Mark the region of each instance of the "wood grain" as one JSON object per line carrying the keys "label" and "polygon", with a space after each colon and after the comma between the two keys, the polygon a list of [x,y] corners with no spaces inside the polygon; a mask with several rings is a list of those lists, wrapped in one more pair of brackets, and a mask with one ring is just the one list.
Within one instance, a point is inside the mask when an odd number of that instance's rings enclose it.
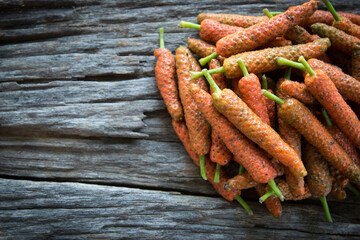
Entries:
{"label": "wood grain", "polygon": [[[254,216],[248,217],[237,203],[229,203],[219,197],[208,183],[201,179],[199,171],[191,161],[173,131],[170,119],[155,83],[154,73],[155,59],[152,52],[158,47],[158,28],[165,27],[165,45],[174,53],[178,45],[186,45],[186,37],[199,37],[196,29],[182,29],[178,26],[180,19],[195,22],[197,14],[204,11],[232,13],[251,15],[262,15],[262,9],[267,8],[271,11],[283,11],[299,2],[294,0],[272,1],[190,1],[72,0],[59,1],[55,0],[1,0],[0,5],[0,177],[0,238],[9,239],[190,239],[237,239],[241,238],[252,239],[359,239],[359,202],[350,192],[347,199],[342,202],[329,197],[329,204],[335,224],[326,223],[320,203],[315,199],[298,202],[285,202],[283,217],[274,220],[264,207],[257,202],[257,195],[251,191],[244,191],[243,195],[254,211]],[[360,2],[356,0],[342,1],[331,1],[337,10],[360,13]]]}

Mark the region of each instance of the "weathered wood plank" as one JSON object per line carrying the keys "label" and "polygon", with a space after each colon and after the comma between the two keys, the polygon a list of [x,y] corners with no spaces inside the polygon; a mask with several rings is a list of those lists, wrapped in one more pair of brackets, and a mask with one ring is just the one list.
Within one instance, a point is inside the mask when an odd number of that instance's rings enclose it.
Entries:
{"label": "weathered wood plank", "polygon": [[326,222],[320,205],[309,205],[301,208],[299,204],[285,203],[284,214],[280,219],[275,219],[262,207],[257,207],[260,203],[248,202],[255,211],[254,216],[248,216],[237,203],[231,203],[219,198],[189,196],[176,193],[104,186],[88,184],[39,182],[0,179],[0,208],[1,236],[6,238],[25,239],[31,238],[74,239],[88,238],[165,239],[237,239],[241,238],[252,239],[288,239],[291,235],[298,239],[359,239],[360,222],[357,217],[360,212],[352,203],[340,208],[329,204],[336,224],[330,224]]}

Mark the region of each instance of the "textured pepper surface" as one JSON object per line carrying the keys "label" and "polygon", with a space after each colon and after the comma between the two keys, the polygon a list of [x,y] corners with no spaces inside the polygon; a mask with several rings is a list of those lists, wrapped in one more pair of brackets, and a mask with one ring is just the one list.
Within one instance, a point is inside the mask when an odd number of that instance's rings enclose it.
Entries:
{"label": "textured pepper surface", "polygon": [[[302,27],[306,28],[310,28],[311,25],[315,23],[323,23],[327,25],[332,25],[334,18],[330,12],[328,11],[320,10],[316,10],[313,15],[308,18],[307,20],[302,23],[301,24]],[[358,25],[360,25],[360,15],[354,14],[353,13],[337,12],[340,17],[344,17],[349,19],[354,23]]]}
{"label": "textured pepper surface", "polygon": [[225,76],[230,79],[243,77],[243,74],[237,62],[240,57],[242,59],[248,71],[255,74],[269,72],[267,71],[272,71],[278,68],[277,59],[279,57],[283,57],[293,61],[297,61],[300,56],[304,56],[305,59],[315,58],[325,53],[325,52],[330,46],[330,40],[326,38],[321,38],[309,43],[296,45],[273,48],[264,49],[260,50],[241,53],[225,59],[223,65]]}
{"label": "textured pepper surface", "polygon": [[351,69],[351,73],[352,77],[359,81],[360,81],[360,43],[358,43],[354,45],[352,57],[351,63],[352,67]]}
{"label": "textured pepper surface", "polygon": [[282,37],[276,37],[276,38],[268,42],[263,45],[262,45],[258,48],[256,49],[261,49],[277,47],[292,45],[292,42],[289,40]]}
{"label": "textured pepper surface", "polygon": [[[276,196],[270,196],[264,202],[266,207],[269,211],[275,218],[279,218],[282,214],[282,206],[280,201],[278,197]],[[267,193],[266,186],[265,184],[259,184],[255,186],[256,191],[258,192],[259,196],[262,196]]]}
{"label": "textured pepper surface", "polygon": [[347,33],[348,34],[358,38],[360,38],[360,26],[353,23],[348,19],[346,18],[341,18],[340,21],[335,21],[333,22],[333,26]]}
{"label": "textured pepper surface", "polygon": [[331,191],[331,195],[337,199],[342,200],[346,198],[346,191],[342,188],[341,187],[336,181],[333,181],[333,183]]}
{"label": "textured pepper surface", "polygon": [[360,170],[357,165],[353,162],[342,148],[326,129],[304,104],[293,98],[288,98],[279,108],[278,115],[289,124],[295,128],[304,136],[307,141],[315,147],[326,160],[341,172],[352,181],[359,185],[360,181]]}
{"label": "textured pepper surface", "polygon": [[308,62],[311,68],[314,69],[321,69],[325,71],[333,82],[341,94],[348,99],[360,104],[360,82],[352,77],[346,74],[339,68],[335,66],[314,58],[315,59],[309,59]]}
{"label": "textured pepper surface", "polygon": [[[276,103],[270,99],[264,96],[263,97],[265,100],[266,107],[270,123],[270,126],[275,129],[276,125],[276,120],[277,116],[276,109]],[[272,93],[274,92],[270,89],[267,90]]]}
{"label": "textured pepper surface", "polygon": [[243,30],[243,28],[229,25],[223,24],[217,21],[210,19],[206,19],[201,22],[201,25],[199,34],[202,40],[210,42],[215,43],[222,38],[229,35],[237,32],[241,30]]}
{"label": "textured pepper surface", "polygon": [[318,104],[318,103],[314,96],[310,93],[305,84],[294,81],[288,80],[284,80],[286,81],[283,81],[279,87],[280,87],[283,93],[289,96],[297,99],[302,102],[302,103],[311,105],[314,104]]}
{"label": "textured pepper surface", "polygon": [[278,133],[267,124],[262,121],[235,93],[228,89],[224,89],[221,93],[213,93],[212,98],[215,108],[221,113],[241,131],[246,136],[278,160],[284,165],[288,167],[295,176],[304,176],[307,174],[304,166],[300,158],[294,150],[285,142],[281,138]]}
{"label": "textured pepper surface", "polygon": [[241,27],[246,28],[250,27],[251,26],[260,22],[266,21],[269,19],[265,16],[248,16],[233,14],[226,14],[206,13],[202,13],[197,15],[197,21],[200,23],[206,19],[212,19],[224,24]]}
{"label": "textured pepper surface", "polygon": [[[194,53],[201,58],[206,57],[216,51],[216,47],[215,46],[200,39],[191,38],[187,38],[188,48]],[[217,58],[221,63],[223,62],[225,58],[220,56],[217,57]]]}
{"label": "textured pepper surface", "polygon": [[322,70],[314,70],[316,75],[312,77],[308,74],[305,77],[304,81],[307,88],[327,111],[331,118],[337,125],[354,143],[360,149],[360,122],[356,115],[351,108],[345,101],[337,89],[335,85],[328,76],[326,72]]}
{"label": "textured pepper surface", "polygon": [[245,173],[240,174],[228,180],[228,183],[229,189],[234,189],[232,190],[240,189],[238,190],[244,189],[248,189],[254,187],[259,183],[254,180],[253,179],[249,174],[250,173],[245,172]]}
{"label": "textured pepper surface", "polygon": [[[305,192],[303,195],[297,196],[292,195],[288,184],[284,179],[278,178],[280,179],[276,179],[276,183],[283,195],[285,200],[290,200],[297,201],[309,198],[311,195],[309,188],[306,183],[305,186]],[[266,186],[266,190],[269,191],[271,187],[267,186]]]}
{"label": "textured pepper surface", "polygon": [[168,111],[172,118],[178,121],[183,120],[183,109],[180,102],[179,97],[177,86],[175,79],[175,62],[174,57],[168,49],[164,48],[160,48],[156,50],[155,49],[154,54],[157,59],[155,70],[155,75],[157,83],[158,88],[167,108]]}
{"label": "textured pepper surface", "polygon": [[331,42],[332,47],[346,54],[351,56],[353,51],[353,48],[355,44],[360,42],[360,39],[357,38],[348,34],[343,31],[331,26],[321,23],[316,23],[312,25],[311,26],[311,30],[315,33],[319,35],[321,37],[329,38]]}
{"label": "textured pepper surface", "polygon": [[271,180],[276,176],[276,171],[272,168],[265,155],[257,146],[238,131],[235,126],[216,110],[212,102],[211,95],[200,88],[195,84],[191,84],[191,94],[196,103],[203,114],[212,127],[212,131],[215,131],[221,138],[228,148],[233,154],[236,161],[246,169],[254,180],[261,183],[266,183]]}
{"label": "textured pepper surface", "polygon": [[193,99],[191,98],[190,93],[189,86],[192,80],[189,72],[191,69],[191,63],[189,59],[190,50],[185,47],[179,47],[176,51],[176,64],[178,80],[181,103],[183,104],[185,117],[187,127],[188,127],[191,145],[195,152],[199,155],[204,155],[208,153],[210,149],[211,142],[210,135],[210,130],[205,119],[202,115]]}
{"label": "textured pepper surface", "polygon": [[225,199],[229,201],[233,201],[234,200],[236,195],[240,195],[241,194],[241,190],[233,190],[227,191],[224,186],[230,178],[226,172],[225,169],[221,168],[220,171],[220,179],[219,183],[215,183],[214,180],[214,176],[216,169],[216,165],[207,158],[205,158],[205,169],[208,180],[213,186],[216,191]]}
{"label": "textured pepper surface", "polygon": [[293,44],[302,44],[314,41],[314,40],[319,38],[319,36],[317,35],[311,35],[307,30],[300,26],[296,25],[288,30],[285,34],[284,37],[287,39],[291,40]]}
{"label": "textured pepper surface", "polygon": [[300,23],[313,14],[317,8],[319,2],[311,0],[311,1],[295,7],[291,7],[285,12],[279,15],[275,16],[271,18],[267,21],[261,22],[257,24],[245,29],[241,31],[236,32],[221,39],[216,43],[216,51],[220,56],[229,57],[232,55],[243,52],[255,49],[260,46],[278,37],[282,36],[292,27]]}
{"label": "textured pepper surface", "polygon": [[238,82],[239,86],[240,96],[241,98],[254,113],[265,123],[269,125],[270,125],[270,122],[268,114],[264,97],[261,93],[261,86],[260,82],[258,78],[255,74],[252,73],[247,76],[242,77]]}
{"label": "textured pepper surface", "polygon": [[332,181],[329,169],[328,164],[324,158],[317,151],[311,144],[306,144],[304,152],[304,160],[306,168],[308,172],[307,178],[307,184],[311,193],[313,197],[326,197],[330,192],[332,188]]}
{"label": "textured pepper surface", "polygon": [[184,121],[178,121],[172,120],[172,125],[175,132],[180,140],[183,144],[190,157],[197,166],[199,166],[200,165],[199,160],[200,162],[199,157],[192,148],[190,142],[190,140],[188,130]]}

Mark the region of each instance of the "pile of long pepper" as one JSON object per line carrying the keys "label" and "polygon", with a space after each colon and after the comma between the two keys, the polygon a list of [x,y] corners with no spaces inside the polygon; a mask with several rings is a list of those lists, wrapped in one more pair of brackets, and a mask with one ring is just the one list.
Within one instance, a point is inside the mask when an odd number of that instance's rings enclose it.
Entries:
{"label": "pile of long pepper", "polygon": [[[349,13],[337,13],[328,0],[322,0],[329,11],[316,10],[321,2],[312,0],[297,6],[293,6],[284,12],[270,12],[264,8],[264,16],[247,16],[228,14],[202,13],[197,16],[199,24],[181,21],[181,26],[198,29],[201,39],[187,38],[188,47],[180,46],[176,51],[175,59],[170,50],[166,49],[164,43],[164,28],[160,29],[160,48],[153,53],[157,59],[155,74],[158,87],[172,119],[173,128],[193,161],[199,167],[202,178],[209,181],[220,195],[229,201],[237,200],[249,214],[254,214],[241,196],[241,189],[255,188],[259,195],[259,199],[276,219],[282,215],[281,201],[305,199],[311,197],[319,198],[324,208],[326,219],[333,222],[325,198],[329,194],[338,199],[346,198],[346,187],[359,197],[360,175],[360,41],[360,15]],[[240,166],[237,175],[229,175],[227,166],[232,159]],[[348,67],[346,73],[338,66],[340,56]],[[277,76],[277,81],[272,80],[269,75]],[[201,58],[198,63],[193,54]],[[207,65],[209,70],[200,68]]]}

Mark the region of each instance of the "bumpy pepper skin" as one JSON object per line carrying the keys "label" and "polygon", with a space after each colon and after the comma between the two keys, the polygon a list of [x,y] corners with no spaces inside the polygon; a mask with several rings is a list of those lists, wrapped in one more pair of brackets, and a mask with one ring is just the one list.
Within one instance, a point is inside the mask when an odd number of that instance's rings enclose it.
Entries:
{"label": "bumpy pepper skin", "polygon": [[260,82],[258,78],[255,74],[252,73],[247,76],[242,77],[239,81],[239,85],[240,97],[254,113],[258,116],[259,116],[262,121],[270,126],[270,122],[268,114],[264,97],[261,93],[261,86]]}
{"label": "bumpy pepper skin", "polygon": [[328,164],[325,159],[321,156],[311,144],[307,144],[304,151],[304,160],[308,173],[307,178],[306,176],[308,186],[311,193],[313,197],[326,197],[330,193],[332,186],[332,181],[329,169]]}
{"label": "bumpy pepper skin", "polygon": [[[302,27],[306,28],[310,28],[311,25],[317,23],[323,23],[327,25],[332,25],[334,18],[330,12],[328,11],[320,10],[316,10],[313,15],[308,18],[307,20],[302,23],[301,24]],[[354,23],[358,25],[360,25],[360,15],[354,14],[353,13],[337,12],[340,17],[345,17],[349,19]]]}
{"label": "bumpy pepper skin", "polygon": [[154,54],[157,59],[155,70],[155,75],[159,91],[164,101],[168,111],[172,118],[178,121],[183,120],[183,109],[179,99],[177,86],[175,80],[175,64],[174,57],[168,49],[164,48],[160,48],[156,50],[155,49]]}
{"label": "bumpy pepper skin", "polygon": [[[188,48],[194,53],[198,56],[202,58],[208,56],[216,51],[216,47],[215,46],[200,39],[188,38],[187,37]],[[223,62],[225,58],[220,56],[217,57],[217,58],[221,63]]]}
{"label": "bumpy pepper skin", "polygon": [[[275,218],[279,218],[282,214],[282,208],[281,203],[278,197],[274,196],[270,196],[264,202],[266,207],[269,211]],[[265,184],[259,184],[255,186],[255,188],[259,195],[262,196],[267,193],[266,186]]]}
{"label": "bumpy pepper skin", "polygon": [[360,170],[354,162],[353,162],[342,148],[319,121],[304,104],[293,98],[289,98],[279,107],[278,116],[295,128],[303,135],[308,142],[314,146],[327,161],[335,167],[347,177],[356,184],[360,184]]}
{"label": "bumpy pepper skin", "polygon": [[282,37],[276,37],[276,38],[266,43],[258,48],[256,49],[261,49],[277,47],[286,46],[292,45],[292,43],[291,41],[286,39]]}
{"label": "bumpy pepper skin", "polygon": [[224,168],[220,169],[220,179],[219,183],[215,183],[214,181],[214,177],[216,169],[216,165],[207,158],[205,158],[205,166],[206,176],[208,177],[208,181],[212,184],[215,190],[225,199],[229,201],[233,201],[234,200],[236,195],[240,195],[241,194],[241,190],[233,190],[227,191],[224,187],[227,182],[230,178],[226,172]]}
{"label": "bumpy pepper skin", "polygon": [[200,162],[199,157],[191,147],[189,135],[188,130],[184,121],[180,121],[172,120],[172,125],[175,132],[180,140],[183,144],[186,150],[193,161],[198,167],[200,164]]}
{"label": "bumpy pepper skin", "polygon": [[243,28],[234,26],[227,25],[211,19],[206,19],[201,22],[201,25],[199,34],[202,40],[210,42],[215,43],[222,38],[229,35],[237,32],[241,30],[243,30]]}
{"label": "bumpy pepper skin", "polygon": [[234,155],[234,159],[246,169],[254,180],[261,183],[266,183],[273,179],[277,174],[268,161],[265,154],[252,142],[244,136],[223,116],[217,111],[213,105],[211,98],[211,95],[201,89],[195,84],[191,84],[191,95],[197,104],[203,114],[212,127],[212,130],[216,132],[221,138],[228,148]]}
{"label": "bumpy pepper skin", "polygon": [[[305,186],[305,192],[303,195],[297,196],[292,195],[292,194],[289,187],[287,182],[283,179],[280,179],[276,180],[276,183],[283,195],[285,200],[290,200],[297,201],[309,198],[310,196],[311,198],[311,194],[307,185],[306,183]],[[269,190],[269,188],[267,185],[266,189]]]}
{"label": "bumpy pepper skin", "polygon": [[239,189],[237,190],[248,189],[254,187],[259,183],[253,180],[253,178],[249,175],[250,174],[246,172],[241,174],[240,174],[228,180],[228,185],[229,189],[233,189],[234,190]]}
{"label": "bumpy pepper skin", "polygon": [[221,93],[213,93],[212,98],[215,108],[221,113],[241,131],[246,136],[278,160],[284,165],[288,167],[294,175],[298,177],[307,175],[306,170],[300,158],[294,150],[286,143],[282,140],[278,133],[275,132],[269,125],[264,123],[235,93],[228,89],[224,89]]}
{"label": "bumpy pepper skin", "polygon": [[241,53],[225,59],[223,65],[225,77],[231,79],[235,78],[239,78],[243,76],[243,74],[237,62],[240,57],[242,59],[248,71],[255,74],[262,73],[275,70],[279,67],[277,63],[277,57],[283,57],[293,61],[297,61],[300,56],[304,56],[305,59],[315,58],[323,54],[330,46],[330,40],[326,38],[321,38],[309,43],[290,46],[279,47],[275,48],[271,48],[248,52]]}
{"label": "bumpy pepper skin", "polygon": [[297,99],[302,102],[302,103],[311,105],[315,104],[319,104],[318,103],[314,96],[310,93],[305,84],[294,81],[288,80],[286,80],[282,82],[282,84],[278,87],[280,87],[283,93],[289,96]]}
{"label": "bumpy pepper skin", "polygon": [[352,54],[353,48],[356,43],[360,42],[360,39],[359,39],[344,32],[343,31],[331,26],[329,26],[325,24],[320,23],[316,23],[316,24],[311,25],[311,31],[317,34],[321,37],[329,38],[331,41],[331,45],[336,49],[343,52],[344,53],[351,56]]}
{"label": "bumpy pepper skin", "polygon": [[351,66],[352,64],[351,73],[352,77],[359,81],[360,81],[360,43],[356,43],[353,49],[352,59]]}
{"label": "bumpy pepper skin", "polygon": [[265,16],[248,16],[232,14],[226,14],[206,13],[202,13],[197,16],[197,21],[200,23],[206,19],[212,19],[221,23],[229,25],[241,27],[246,28],[258,23],[261,22],[268,20],[269,19]]}
{"label": "bumpy pepper skin", "polygon": [[176,64],[178,80],[180,96],[181,101],[183,105],[186,123],[189,131],[190,140],[192,148],[199,155],[204,155],[208,153],[210,149],[211,142],[210,135],[210,130],[205,119],[202,115],[193,99],[191,97],[190,93],[189,86],[192,80],[189,72],[191,69],[191,63],[189,59],[190,50],[185,47],[179,47],[176,51]]}
{"label": "bumpy pepper skin", "polygon": [[353,23],[348,19],[346,18],[341,18],[340,21],[335,21],[333,22],[333,26],[347,33],[348,34],[358,38],[360,38],[360,26]]}
{"label": "bumpy pepper skin", "polygon": [[[212,77],[216,84],[221,90],[227,87],[227,85],[224,74],[222,73],[215,73],[217,74],[212,74]],[[209,69],[216,69],[221,67],[220,61],[219,61],[216,59],[212,59],[209,64]],[[210,92],[212,95],[213,91],[212,88],[210,88]]]}
{"label": "bumpy pepper skin", "polygon": [[285,34],[285,38],[291,40],[293,44],[302,44],[306,43],[311,42],[319,38],[319,36],[317,35],[311,35],[307,30],[302,27],[297,25],[289,29]]}
{"label": "bumpy pepper skin", "polygon": [[292,27],[300,23],[313,14],[317,8],[319,2],[311,0],[311,1],[298,6],[292,7],[285,12],[281,14],[271,18],[267,21],[259,23],[250,27],[227,36],[219,40],[216,44],[216,51],[220,56],[229,57],[232,55],[243,52],[255,49],[260,46],[276,38],[277,37],[282,36]]}
{"label": "bumpy pepper skin", "polygon": [[334,180],[333,179],[333,183],[331,191],[331,195],[337,199],[342,200],[346,198],[346,191]]}
{"label": "bumpy pepper skin", "polygon": [[[273,101],[269,99],[264,96],[266,107],[270,123],[270,125],[274,130],[276,126],[276,120],[277,116],[276,111],[276,103]],[[273,93],[271,89],[268,89],[269,92]]]}
{"label": "bumpy pepper skin", "polygon": [[315,59],[309,59],[308,62],[311,68],[314,69],[321,69],[325,71],[333,82],[341,94],[348,99],[360,104],[360,82],[355,79],[352,77],[346,74],[339,68],[333,65],[324,62],[314,58]]}
{"label": "bumpy pepper skin", "polygon": [[355,144],[360,149],[360,122],[356,115],[345,101],[337,89],[335,85],[328,76],[326,72],[322,70],[314,70],[316,76],[311,76],[307,74],[304,81],[307,88],[327,111],[331,118],[337,125]]}

